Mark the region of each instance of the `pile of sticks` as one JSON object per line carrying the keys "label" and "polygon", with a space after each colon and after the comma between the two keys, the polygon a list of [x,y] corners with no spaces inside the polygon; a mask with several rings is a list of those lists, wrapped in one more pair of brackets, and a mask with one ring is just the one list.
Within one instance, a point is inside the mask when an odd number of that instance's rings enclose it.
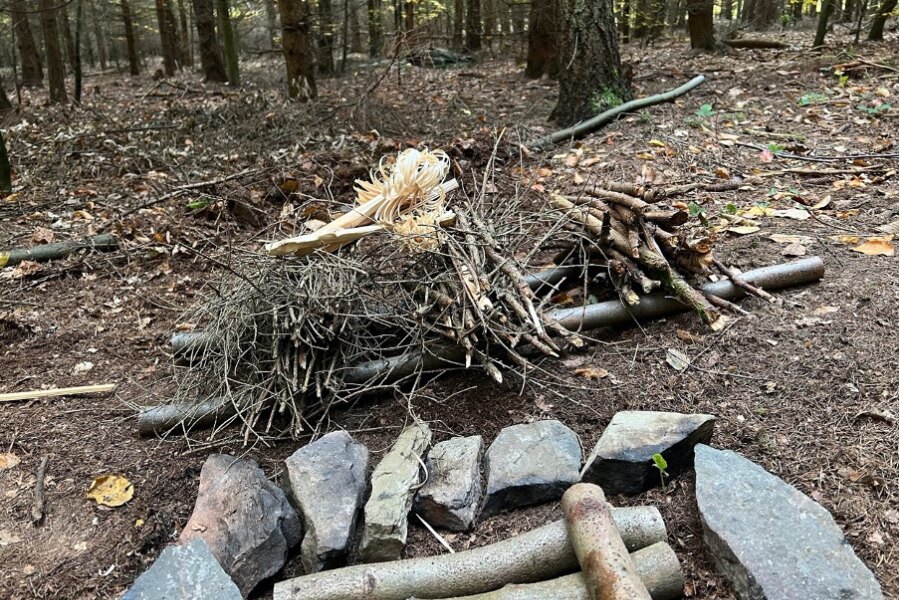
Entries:
{"label": "pile of sticks", "polygon": [[680,562],[666,541],[666,528],[656,507],[612,508],[605,499],[602,489],[592,484],[576,484],[567,491],[562,500],[564,519],[497,543],[452,554],[354,566],[307,575],[275,583],[273,597],[277,600],[352,600],[364,596],[373,600],[403,600],[407,598],[440,598],[456,600],[587,600],[600,598],[618,600],[669,600],[683,596],[684,582]]}

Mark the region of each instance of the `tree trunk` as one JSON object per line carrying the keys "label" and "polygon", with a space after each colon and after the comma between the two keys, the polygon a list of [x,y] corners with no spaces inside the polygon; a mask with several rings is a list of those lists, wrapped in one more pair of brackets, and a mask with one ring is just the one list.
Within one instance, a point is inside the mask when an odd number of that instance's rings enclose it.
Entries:
{"label": "tree trunk", "polygon": [[61,27],[65,46],[66,61],[73,73],[75,69],[75,51],[73,34],[72,34],[68,12],[68,6],[60,6],[59,13],[61,23]]}
{"label": "tree trunk", "polygon": [[359,15],[359,8],[354,2],[350,2],[350,51],[353,53],[362,53],[363,51],[362,30]]}
{"label": "tree trunk", "polygon": [[816,34],[813,45],[813,48],[823,46],[828,26],[828,22],[834,10],[834,0],[822,0],[822,7],[820,12]]}
{"label": "tree trunk", "polygon": [[465,0],[453,0],[454,4],[453,32],[452,37],[452,44],[454,49],[459,49],[463,47],[463,38],[465,7]]}
{"label": "tree trunk", "polygon": [[713,14],[714,0],[689,0],[688,5],[688,23],[690,38],[691,48],[696,50],[709,51],[714,50],[716,46],[713,22]]}
{"label": "tree trunk", "polygon": [[221,52],[215,30],[215,21],[212,0],[192,0],[195,18],[195,25],[197,30],[200,59],[205,81],[210,82],[224,82],[228,81],[223,62]]}
{"label": "tree trunk", "polygon": [[484,18],[484,41],[487,46],[489,51],[493,51],[493,38],[496,31],[496,5],[495,0],[482,0],[482,10]]}
{"label": "tree trunk", "polygon": [[482,29],[481,20],[481,5],[480,0],[467,0],[466,13],[466,31],[464,48],[470,52],[474,52],[480,50]]}
{"label": "tree trunk", "polygon": [[193,67],[193,60],[188,23],[187,18],[187,13],[185,5],[185,0],[178,0],[178,13],[180,27],[179,44],[182,65],[189,67]]}
{"label": "tree trunk", "polygon": [[10,5],[14,30],[22,68],[22,85],[29,87],[41,87],[43,83],[43,73],[41,61],[28,19],[28,15],[24,0],[11,0]]}
{"label": "tree trunk", "polygon": [[633,23],[631,30],[631,39],[640,39],[646,38],[647,32],[647,28],[649,17],[649,10],[647,0],[633,0],[634,4],[631,11],[632,15]]}
{"label": "tree trunk", "polygon": [[383,34],[381,10],[381,0],[367,0],[368,25],[369,43],[369,53],[370,57],[375,58],[379,57],[382,51],[383,39]]}
{"label": "tree trunk", "polygon": [[128,0],[120,0],[121,9],[129,64],[129,74],[136,77],[140,72],[134,28],[131,10]]}
{"label": "tree trunk", "polygon": [[310,39],[310,9],[306,1],[294,0],[278,0],[278,5],[281,16],[282,30],[282,44],[285,60],[289,97],[304,102],[317,96],[314,72],[314,62]]}
{"label": "tree trunk", "polygon": [[276,50],[276,44],[275,42],[278,29],[278,18],[274,0],[264,0],[264,5],[266,16],[266,23],[268,30],[269,49]]}
{"label": "tree trunk", "polygon": [[792,16],[795,21],[800,21],[803,16],[803,0],[792,0],[791,8],[792,10]]}
{"label": "tree trunk", "polygon": [[76,104],[80,104],[82,99],[83,78],[81,54],[81,44],[83,37],[84,27],[83,0],[77,0],[76,8],[74,50],[74,58],[75,62],[74,71],[74,100]]}
{"label": "tree trunk", "polygon": [[106,70],[108,63],[108,55],[106,46],[106,42],[102,27],[101,19],[97,12],[95,1],[90,1],[89,5],[94,35],[96,40],[97,52],[97,56],[102,70]]}
{"label": "tree trunk", "polygon": [[[12,191],[11,175],[12,171],[7,152],[5,140],[0,130],[0,192],[7,194],[11,193]],[[2,96],[5,98],[5,91]]]}
{"label": "tree trunk", "polygon": [[54,0],[40,0],[39,4],[42,32],[47,63],[49,90],[49,99],[51,103],[62,103],[68,100],[65,88],[65,73],[63,59],[59,41],[59,33],[57,23],[57,6]]}
{"label": "tree trunk", "polygon": [[765,31],[774,24],[778,16],[777,6],[774,0],[756,0],[754,4],[755,12],[752,16],[753,28],[758,31]]}
{"label": "tree trunk", "polygon": [[631,99],[632,94],[623,71],[619,54],[612,4],[612,0],[561,0],[558,13],[560,30],[558,56],[566,57],[567,65],[560,64],[560,88],[558,102],[550,118],[563,127],[571,125]]}
{"label": "tree trunk", "polygon": [[4,112],[13,108],[5,90],[5,87],[3,83],[2,78],[0,78],[0,112]]}
{"label": "tree trunk", "polygon": [[872,22],[868,36],[868,40],[873,41],[882,41],[884,28],[887,19],[897,6],[897,0],[884,0],[880,6]]}
{"label": "tree trunk", "polygon": [[539,79],[545,74],[558,75],[557,41],[558,0],[532,0],[528,37],[528,49],[525,76],[531,79]]}
{"label": "tree trunk", "polygon": [[237,87],[240,83],[239,66],[238,55],[234,33],[231,22],[230,15],[230,9],[228,0],[216,0],[216,13],[218,22],[219,30],[222,36],[225,63],[228,81],[232,85]]}
{"label": "tree trunk", "polygon": [[727,20],[732,20],[733,6],[733,0],[724,0],[722,7],[721,17]]}
{"label": "tree trunk", "polygon": [[165,0],[155,0],[155,4],[160,40],[164,71],[167,76],[171,76],[175,74],[177,52],[170,29],[170,21],[166,13],[166,4]]}
{"label": "tree trunk", "polygon": [[648,36],[651,42],[662,37],[665,27],[665,17],[668,9],[667,0],[650,0],[651,14]]}
{"label": "tree trunk", "polygon": [[316,42],[317,48],[317,70],[320,75],[331,75],[334,71],[334,36],[335,28],[334,23],[333,8],[331,0],[319,0],[318,7],[318,13],[319,29]]}
{"label": "tree trunk", "polygon": [[631,37],[631,26],[630,22],[631,18],[631,0],[621,0],[620,5],[620,15],[617,21],[619,31],[619,35],[623,44],[627,44],[630,43]]}

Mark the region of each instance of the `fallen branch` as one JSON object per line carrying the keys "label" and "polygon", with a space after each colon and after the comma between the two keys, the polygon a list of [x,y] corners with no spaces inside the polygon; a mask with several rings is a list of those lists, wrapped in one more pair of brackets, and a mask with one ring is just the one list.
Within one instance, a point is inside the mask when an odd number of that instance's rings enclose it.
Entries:
{"label": "fallen branch", "polygon": [[713,259],[713,263],[719,271],[726,275],[734,284],[748,292],[750,294],[761,298],[773,303],[776,302],[776,298],[769,293],[745,280],[737,269],[729,267],[717,259]]}
{"label": "fallen branch", "polygon": [[108,251],[118,249],[118,244],[114,236],[109,234],[103,234],[82,240],[72,240],[37,246],[31,248],[6,251],[0,251],[0,268],[15,265],[25,261],[44,262],[64,258],[80,250],[87,249],[102,251]]}
{"label": "fallen branch", "polygon": [[[848,161],[864,159],[895,159],[900,157],[898,153],[851,154],[840,156],[808,156],[779,151],[772,154],[777,158],[814,162],[827,162]],[[761,145],[737,141],[735,145],[749,148],[760,151],[766,151],[768,148]]]}
{"label": "fallen branch", "polygon": [[46,471],[49,459],[49,456],[43,456],[40,463],[36,476],[34,499],[31,514],[33,524],[37,525],[41,523],[44,517],[45,491],[45,485]]}
{"label": "fallen branch", "polygon": [[732,48],[739,49],[785,49],[790,47],[790,45],[785,43],[776,41],[759,39],[733,39],[731,40],[723,40],[724,44]]}
{"label": "fallen branch", "polygon": [[547,136],[529,143],[528,147],[534,150],[546,149],[564,141],[581,138],[599,129],[622,114],[673,100],[689,92],[704,82],[704,76],[698,75],[688,82],[677,88],[663,93],[634,100],[627,102],[571,127],[554,132]]}
{"label": "fallen branch", "polygon": [[[279,582],[274,585],[273,600],[294,600],[305,598],[320,600],[356,600],[364,595],[367,600],[404,600],[414,595],[420,598],[441,598],[479,593],[499,588],[509,583],[524,583],[544,580],[578,568],[578,562],[567,536],[565,522],[557,521],[512,538],[475,549],[445,555],[362,565],[327,571]],[[635,550],[666,540],[666,530],[660,512],[654,507],[615,508],[612,515],[624,541],[630,549]]]}
{"label": "fallen branch", "polygon": [[94,385],[61,388],[55,388],[44,390],[35,390],[23,392],[13,392],[0,394],[0,402],[8,402],[21,401],[49,397],[103,393],[111,391],[115,388],[115,384],[100,384]]}
{"label": "fallen branch", "polygon": [[[682,597],[684,588],[684,581],[680,563],[675,553],[669,545],[662,541],[632,553],[630,557],[642,582],[653,600],[672,600]],[[579,572],[557,578],[530,584],[509,584],[497,590],[463,597],[449,598],[444,600],[590,600],[588,587],[583,573]]]}

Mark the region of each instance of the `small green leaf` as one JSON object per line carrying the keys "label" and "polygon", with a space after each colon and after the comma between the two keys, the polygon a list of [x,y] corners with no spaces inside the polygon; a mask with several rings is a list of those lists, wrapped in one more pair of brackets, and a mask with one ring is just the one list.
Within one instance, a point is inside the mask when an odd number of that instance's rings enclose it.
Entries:
{"label": "small green leaf", "polygon": [[704,214],[706,210],[695,202],[691,202],[688,206],[690,216],[695,218]]}
{"label": "small green leaf", "polygon": [[704,104],[696,111],[696,115],[705,118],[712,116],[715,112],[711,104]]}
{"label": "small green leaf", "polygon": [[728,214],[732,214],[732,215],[737,213],[737,209],[736,205],[732,203],[728,203],[725,207],[725,212]]}
{"label": "small green leaf", "polygon": [[786,148],[782,145],[781,145],[773,143],[769,143],[767,146],[769,150],[773,153],[777,153],[782,151]]}
{"label": "small green leaf", "polygon": [[656,453],[652,455],[652,459],[657,469],[664,473],[668,466],[667,462],[661,454]]}
{"label": "small green leaf", "polygon": [[186,203],[187,208],[191,210],[195,210],[203,208],[209,205],[209,200],[202,198],[190,201]]}

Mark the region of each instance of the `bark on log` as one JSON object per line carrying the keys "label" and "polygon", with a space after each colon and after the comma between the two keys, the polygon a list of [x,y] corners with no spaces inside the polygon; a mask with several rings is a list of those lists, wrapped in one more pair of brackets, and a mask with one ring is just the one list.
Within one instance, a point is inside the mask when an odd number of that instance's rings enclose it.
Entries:
{"label": "bark on log", "polygon": [[234,404],[221,399],[214,399],[195,404],[187,403],[163,405],[145,408],[140,411],[138,417],[138,430],[141,436],[151,436],[158,433],[165,433],[180,426],[183,422],[185,428],[191,430],[208,428],[219,422],[227,420],[237,414]]}
{"label": "bark on log", "polygon": [[701,84],[705,79],[703,75],[698,75],[690,81],[675,89],[659,94],[627,102],[571,127],[557,131],[545,137],[527,144],[532,150],[542,150],[566,141],[583,137],[599,129],[622,114],[673,100],[689,92]]}
{"label": "bark on log", "polygon": [[613,519],[611,509],[601,488],[594,484],[580,483],[572,486],[564,494],[561,502],[570,541],[580,564],[591,600],[651,600],[651,596],[643,584]]}
{"label": "bark on log", "polygon": [[[567,536],[565,522],[557,521],[513,538],[482,547],[452,554],[348,567],[300,577],[275,583],[273,600],[298,600],[302,598],[315,598],[319,600],[355,600],[364,596],[367,600],[404,600],[415,594],[419,598],[441,598],[479,593],[499,588],[509,583],[523,583],[546,580],[577,568],[578,562]],[[626,545],[635,550],[652,545],[666,539],[665,526],[657,508],[647,507],[613,509],[613,517]]]}
{"label": "bark on log", "polygon": [[91,249],[103,251],[115,250],[118,246],[115,237],[109,234],[102,234],[83,240],[72,240],[33,247],[25,249],[18,249],[4,252],[0,250],[0,268],[15,265],[25,261],[43,262],[63,258],[77,251],[84,249]]}
{"label": "bark on log", "polygon": [[[643,583],[653,600],[673,600],[683,595],[684,581],[680,563],[675,553],[667,543],[660,542],[634,552],[630,556]],[[450,598],[444,600],[591,600],[583,572],[578,572],[566,576],[530,584],[509,584],[497,590],[469,596]]]}

